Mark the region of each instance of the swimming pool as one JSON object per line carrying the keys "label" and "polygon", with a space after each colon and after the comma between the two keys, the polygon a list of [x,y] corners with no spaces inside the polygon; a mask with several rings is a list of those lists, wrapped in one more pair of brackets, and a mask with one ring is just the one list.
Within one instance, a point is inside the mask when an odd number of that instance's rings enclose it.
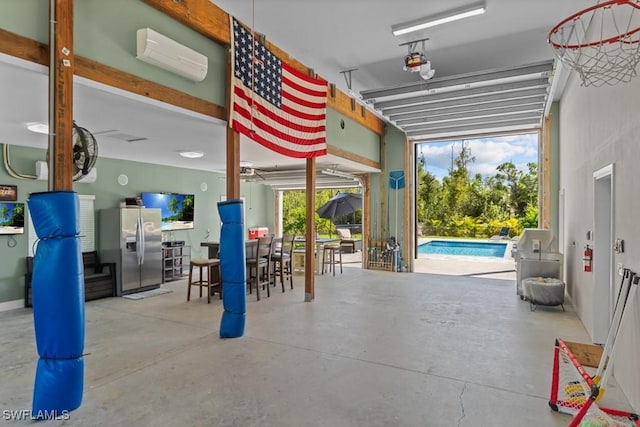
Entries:
{"label": "swimming pool", "polygon": [[456,255],[472,256],[493,257],[502,258],[505,254],[507,243],[503,242],[482,242],[446,240],[433,240],[418,246],[418,254],[433,254]]}

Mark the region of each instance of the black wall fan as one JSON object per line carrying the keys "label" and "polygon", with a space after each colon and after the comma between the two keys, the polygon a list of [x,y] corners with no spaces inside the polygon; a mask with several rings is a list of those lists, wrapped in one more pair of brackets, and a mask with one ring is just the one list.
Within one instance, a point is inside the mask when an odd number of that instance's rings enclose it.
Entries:
{"label": "black wall fan", "polygon": [[74,120],[73,127],[73,133],[72,137],[73,143],[73,181],[77,181],[89,173],[89,172],[95,165],[98,154],[98,149],[97,142],[94,136],[86,129],[77,125]]}

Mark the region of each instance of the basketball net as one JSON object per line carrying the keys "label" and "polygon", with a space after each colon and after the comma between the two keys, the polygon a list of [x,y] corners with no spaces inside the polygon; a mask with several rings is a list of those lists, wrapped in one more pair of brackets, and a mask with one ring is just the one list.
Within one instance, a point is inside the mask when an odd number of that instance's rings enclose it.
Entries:
{"label": "basketball net", "polygon": [[578,72],[584,86],[601,86],[605,84],[613,85],[619,82],[628,82],[637,74],[636,68],[640,60],[640,0],[609,0],[595,5],[574,14],[557,24],[548,34],[548,41],[554,49],[555,54],[559,60]]}

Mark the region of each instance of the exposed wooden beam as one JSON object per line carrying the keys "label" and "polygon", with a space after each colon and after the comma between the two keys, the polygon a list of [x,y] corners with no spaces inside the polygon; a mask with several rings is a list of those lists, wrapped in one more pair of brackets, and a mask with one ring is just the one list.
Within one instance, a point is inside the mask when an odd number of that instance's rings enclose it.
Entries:
{"label": "exposed wooden beam", "polygon": [[327,144],[327,154],[333,155],[365,165],[373,168],[380,169],[380,163],[340,148],[329,144]]}
{"label": "exposed wooden beam", "polygon": [[[182,92],[116,69],[86,58],[75,55],[74,74],[115,88],[147,97],[208,116],[223,120],[227,120],[226,110],[223,106],[186,94]],[[49,66],[48,45],[40,43],[31,39],[0,29],[0,52],[45,66]]]}
{"label": "exposed wooden beam", "polygon": [[116,88],[150,98],[172,105],[222,120],[226,120],[227,115],[224,107],[214,103],[192,96],[180,91],[153,82],[82,57],[77,57],[76,68],[76,75]]}
{"label": "exposed wooden beam", "polygon": [[49,62],[49,55],[48,45],[5,30],[0,28],[0,52],[12,56],[42,65],[48,66]]}
{"label": "exposed wooden beam", "polygon": [[[205,36],[225,46],[230,44],[230,31],[229,14],[207,0],[182,0],[178,1],[156,0],[141,0],[146,4],[160,11]],[[383,134],[383,121],[371,113],[362,116],[360,109],[352,110],[351,105],[351,97],[338,89],[334,98],[329,85],[327,91],[327,106],[346,116],[367,128],[378,134]],[[303,73],[307,74],[310,68],[291,57],[279,47],[266,40],[265,45],[274,55],[294,68]]]}
{"label": "exposed wooden beam", "polygon": [[208,0],[176,0],[172,1],[162,0],[140,0],[144,3],[160,11],[205,36],[223,45],[230,45],[230,29],[229,14]]}
{"label": "exposed wooden beam", "polygon": [[49,84],[54,86],[49,98],[50,130],[53,135],[49,145],[49,165],[50,171],[48,189],[52,191],[69,191],[73,189],[73,143],[72,139],[73,131],[73,80],[74,60],[73,29],[73,0],[55,0],[50,9],[50,21],[56,23],[50,35],[49,45],[54,47],[50,53],[55,65],[51,68],[49,78]]}

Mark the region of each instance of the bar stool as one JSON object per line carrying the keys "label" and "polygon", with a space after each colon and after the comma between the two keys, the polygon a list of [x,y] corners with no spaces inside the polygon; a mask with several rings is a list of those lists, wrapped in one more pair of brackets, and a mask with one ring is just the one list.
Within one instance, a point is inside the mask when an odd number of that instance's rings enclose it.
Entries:
{"label": "bar stool", "polygon": [[287,234],[282,237],[279,251],[276,251],[271,254],[272,272],[274,287],[279,276],[282,288],[282,292],[285,292],[285,282],[288,277],[291,289],[293,289],[293,272],[292,261],[295,235],[291,234]]}
{"label": "bar stool", "polygon": [[340,264],[340,273],[343,274],[342,261],[342,254],[341,250],[340,243],[336,244],[331,244],[325,245],[323,249],[322,262],[322,267],[321,274],[324,274],[325,270],[325,263],[329,265],[329,271],[333,271],[333,276],[335,276],[335,268],[336,264]]}
{"label": "bar stool", "polygon": [[[215,259],[195,258],[190,261],[188,284],[187,302],[190,300],[191,288],[193,286],[198,286],[200,289],[199,296],[202,297],[202,289],[207,288],[207,302],[210,303],[212,291],[218,290],[220,298],[222,298],[222,293],[220,281],[220,259]],[[199,268],[199,280],[193,280],[193,273],[194,267]],[[216,282],[212,282],[212,268],[217,268]],[[207,272],[205,281],[204,277],[204,273],[205,267]]]}

